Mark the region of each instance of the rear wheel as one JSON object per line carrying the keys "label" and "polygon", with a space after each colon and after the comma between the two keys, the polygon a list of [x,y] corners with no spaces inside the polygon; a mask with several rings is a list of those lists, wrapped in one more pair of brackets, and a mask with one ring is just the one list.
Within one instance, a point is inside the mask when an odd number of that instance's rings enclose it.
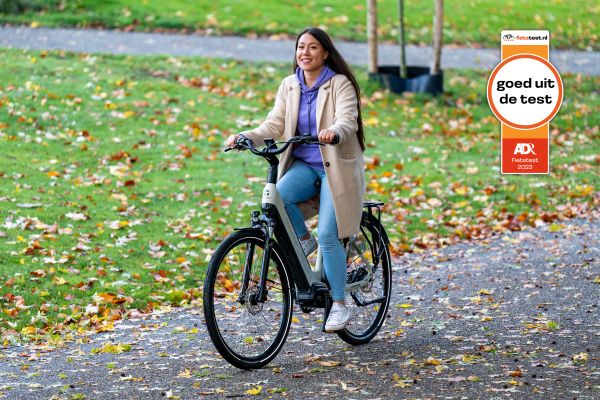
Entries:
{"label": "rear wheel", "polygon": [[231,364],[242,369],[261,368],[270,362],[282,348],[289,330],[292,314],[292,296],[288,274],[283,264],[283,255],[276,243],[271,247],[266,286],[267,294],[266,302],[258,299],[258,289],[265,244],[260,231],[237,231],[228,236],[219,246],[210,260],[204,284],[203,300],[204,312],[208,332],[213,343],[221,355]]}
{"label": "rear wheel", "polygon": [[349,239],[346,248],[348,267],[346,303],[352,314],[352,319],[346,328],[337,332],[341,339],[353,345],[367,344],[378,332],[383,324],[389,304],[391,295],[391,259],[388,247],[387,236],[378,220],[370,216],[365,212],[362,219],[359,233]]}

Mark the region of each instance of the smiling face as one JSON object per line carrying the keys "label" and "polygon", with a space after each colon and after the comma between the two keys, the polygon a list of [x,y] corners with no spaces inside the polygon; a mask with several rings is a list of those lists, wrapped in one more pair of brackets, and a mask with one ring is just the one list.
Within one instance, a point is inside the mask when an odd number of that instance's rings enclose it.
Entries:
{"label": "smiling face", "polygon": [[310,72],[319,71],[323,66],[328,55],[327,51],[325,51],[323,47],[315,37],[307,33],[305,33],[299,38],[296,53],[296,60],[298,65],[302,70]]}

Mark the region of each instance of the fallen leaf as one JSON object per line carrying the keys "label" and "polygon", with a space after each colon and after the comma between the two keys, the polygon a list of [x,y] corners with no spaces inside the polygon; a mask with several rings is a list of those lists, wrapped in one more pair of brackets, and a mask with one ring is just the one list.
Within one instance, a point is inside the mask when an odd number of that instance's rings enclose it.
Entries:
{"label": "fallen leaf", "polygon": [[441,364],[441,360],[432,357],[428,357],[424,362],[425,365],[436,365],[436,366]]}
{"label": "fallen leaf", "polygon": [[339,361],[319,361],[318,363],[323,366],[329,367],[333,367],[338,366],[342,363]]}
{"label": "fallen leaf", "polygon": [[246,390],[245,393],[249,394],[250,395],[258,395],[262,392],[263,386],[260,386],[260,385],[256,387],[251,389]]}

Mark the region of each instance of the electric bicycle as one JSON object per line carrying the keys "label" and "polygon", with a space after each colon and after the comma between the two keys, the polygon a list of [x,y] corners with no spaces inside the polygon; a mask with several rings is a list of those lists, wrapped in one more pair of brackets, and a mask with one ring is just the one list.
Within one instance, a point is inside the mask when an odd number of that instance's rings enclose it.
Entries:
{"label": "electric bicycle", "polygon": [[[320,249],[317,250],[316,262],[311,265],[300,244],[276,187],[278,158],[291,144],[300,143],[325,145],[312,136],[295,136],[284,143],[267,139],[263,148],[257,149],[249,139],[241,137],[234,147],[225,150],[246,150],[265,159],[269,165],[266,184],[262,194],[261,211],[252,211],[249,228],[237,228],[220,243],[209,263],[204,283],[203,306],[207,330],[214,345],[224,359],[239,369],[258,369],[272,361],[285,343],[292,321],[293,303],[297,303],[303,312],[308,313],[316,309],[324,309],[323,330],[332,304],[329,285],[324,271]],[[388,237],[381,223],[382,202],[365,202],[359,233],[343,240],[347,263],[346,304],[352,313],[352,319],[346,328],[336,332],[341,339],[352,345],[362,345],[373,339],[383,325],[391,298],[392,274]]]}

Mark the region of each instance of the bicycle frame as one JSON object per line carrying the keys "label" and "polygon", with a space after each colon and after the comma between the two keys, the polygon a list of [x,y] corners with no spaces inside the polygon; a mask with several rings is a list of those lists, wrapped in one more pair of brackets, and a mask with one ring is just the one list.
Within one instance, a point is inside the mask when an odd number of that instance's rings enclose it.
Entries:
{"label": "bicycle frame", "polygon": [[[262,205],[263,213],[271,215],[277,219],[276,227],[283,226],[283,229],[277,230],[273,232],[280,246],[292,249],[295,257],[288,257],[288,261],[292,267],[292,279],[297,289],[300,293],[300,300],[308,300],[314,296],[310,291],[317,286],[322,285],[325,280],[325,276],[323,265],[322,255],[319,246],[318,250],[316,266],[313,270],[309,264],[292,225],[282,200],[275,184],[267,183],[263,190]],[[379,259],[384,248],[387,238],[380,234],[380,243],[372,242],[369,238],[367,234],[363,231],[365,237],[374,254],[375,265],[379,263]],[[345,291],[350,291],[362,285],[364,281],[369,280],[372,274],[371,269],[367,269],[367,274],[364,278],[357,282],[351,283],[346,283]],[[378,203],[367,203],[368,212],[372,217],[372,208],[377,206]],[[348,245],[355,249],[360,253],[356,247],[356,243],[350,239]],[[362,261],[367,264],[370,262],[361,255]],[[289,246],[282,245],[286,241],[290,241]],[[303,292],[307,294],[306,298],[302,297]],[[289,255],[290,251],[283,251]]]}
{"label": "bicycle frame", "polygon": [[[329,290],[322,263],[322,257],[320,247],[317,256],[317,262],[315,270],[311,268],[290,220],[276,185],[279,161],[276,156],[289,146],[291,142],[287,142],[283,148],[277,149],[272,139],[265,139],[267,150],[260,152],[251,147],[247,148],[255,154],[260,155],[268,161],[269,167],[266,184],[263,190],[261,205],[262,215],[259,219],[259,212],[252,212],[252,225],[250,229],[256,232],[260,232],[265,239],[265,244],[258,288],[258,292],[252,301],[265,301],[267,297],[266,285],[273,237],[275,238],[286,260],[286,264],[291,276],[295,296],[298,303],[303,306],[312,307],[324,307],[327,314],[330,303]],[[242,292],[240,298],[242,302],[249,282],[249,276],[250,266],[254,249],[249,247],[244,274]],[[361,285],[364,280],[357,282],[346,284],[346,290],[350,290]],[[368,211],[372,217],[372,207],[379,208],[379,204],[373,203],[367,203]],[[375,245],[369,241],[369,245],[377,254],[379,246]],[[372,275],[368,272],[367,279]]]}
{"label": "bicycle frame", "polygon": [[[273,244],[272,239],[275,238],[285,258],[295,297],[299,304],[310,307],[328,307],[328,300],[329,288],[325,285],[326,279],[322,265],[322,256],[319,248],[317,255],[317,264],[314,270],[310,266],[290,220],[275,183],[269,181],[263,189],[262,204],[262,216],[258,219],[258,212],[253,213],[251,229],[261,232],[265,239],[265,245],[256,299],[262,301],[266,300],[266,286],[271,248]],[[251,268],[249,264],[245,268],[242,293],[244,293],[248,283],[247,271]],[[252,261],[251,254],[246,258],[248,263]]]}
{"label": "bicycle frame", "polygon": [[[296,286],[300,290],[305,289],[309,290],[312,285],[318,283],[322,283],[324,276],[321,259],[320,250],[318,254],[318,261],[316,271],[311,268],[305,255],[299,240],[292,225],[275,183],[267,183],[264,188],[262,199],[262,207],[264,215],[270,215],[278,219],[275,230],[273,233],[278,242],[288,257],[291,264],[293,279]],[[295,257],[289,257],[290,252],[286,251],[286,246],[288,250],[292,250]]]}

